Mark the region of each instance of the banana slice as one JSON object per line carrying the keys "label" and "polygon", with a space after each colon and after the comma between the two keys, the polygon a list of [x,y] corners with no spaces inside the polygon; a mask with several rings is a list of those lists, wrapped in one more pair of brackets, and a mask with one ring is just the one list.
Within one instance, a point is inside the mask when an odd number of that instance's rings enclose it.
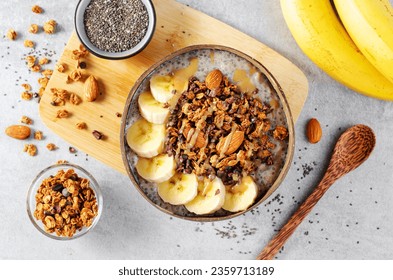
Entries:
{"label": "banana slice", "polygon": [[225,201],[226,191],[225,187],[220,178],[217,177],[212,181],[206,178],[204,181],[199,181],[198,188],[198,195],[190,202],[184,205],[189,211],[199,215],[208,214],[214,213],[222,207]]}
{"label": "banana slice", "polygon": [[137,121],[128,129],[126,138],[128,144],[133,151],[140,156],[147,158],[151,158],[159,154],[163,151],[165,138],[165,124],[153,124],[142,118]]}
{"label": "banana slice", "polygon": [[169,116],[170,112],[169,107],[167,108],[164,107],[164,103],[161,103],[156,100],[150,92],[145,92],[140,95],[138,99],[138,103],[141,115],[148,121],[155,124],[164,124],[167,120]]}
{"label": "banana slice", "polygon": [[158,102],[165,103],[172,99],[176,91],[173,77],[168,75],[163,76],[155,75],[150,80],[150,89],[153,96]]}
{"label": "banana slice", "polygon": [[174,158],[169,156],[166,154],[162,154],[150,159],[144,158],[138,158],[136,165],[136,169],[139,175],[148,181],[157,183],[161,183],[165,181],[170,179],[175,173],[175,168],[176,166]]}
{"label": "banana slice", "polygon": [[222,208],[228,211],[232,212],[236,212],[245,210],[254,203],[258,193],[258,187],[250,176],[242,178],[240,185],[234,187],[229,191],[227,191],[225,198],[225,202]]}
{"label": "banana slice", "polygon": [[195,174],[189,174],[177,173],[170,179],[157,185],[158,194],[164,201],[173,205],[180,205],[185,204],[189,202],[194,199],[197,195],[198,189],[198,183],[197,178]]}

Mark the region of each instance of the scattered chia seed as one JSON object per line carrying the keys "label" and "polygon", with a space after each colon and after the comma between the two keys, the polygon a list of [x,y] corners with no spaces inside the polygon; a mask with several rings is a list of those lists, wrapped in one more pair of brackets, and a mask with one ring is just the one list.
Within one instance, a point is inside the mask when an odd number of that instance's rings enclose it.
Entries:
{"label": "scattered chia seed", "polygon": [[120,52],[128,50],[136,46],[143,38],[147,31],[149,20],[147,10],[143,3],[139,0],[92,0],[87,7],[84,16],[84,23],[87,36],[93,45],[104,51],[111,52]]}

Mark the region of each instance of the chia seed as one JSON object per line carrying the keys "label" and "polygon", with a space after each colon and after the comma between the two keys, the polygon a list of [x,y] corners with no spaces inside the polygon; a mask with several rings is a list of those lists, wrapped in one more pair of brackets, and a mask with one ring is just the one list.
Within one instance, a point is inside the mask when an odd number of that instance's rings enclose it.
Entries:
{"label": "chia seed", "polygon": [[144,4],[139,0],[92,0],[87,7],[85,11],[84,18],[85,29],[87,36],[93,45],[104,51],[111,52],[120,52],[128,50],[136,46],[143,38],[146,34],[149,22],[148,12]]}

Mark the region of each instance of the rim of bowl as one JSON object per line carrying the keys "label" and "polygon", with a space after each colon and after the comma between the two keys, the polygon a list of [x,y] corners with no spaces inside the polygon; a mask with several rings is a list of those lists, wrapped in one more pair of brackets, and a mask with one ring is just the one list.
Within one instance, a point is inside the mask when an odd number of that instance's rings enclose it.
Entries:
{"label": "rim of bowl", "polygon": [[89,40],[84,27],[84,13],[91,0],[79,0],[75,10],[74,17],[74,22],[76,33],[80,41],[88,51],[98,57],[106,59],[117,60],[128,58],[134,56],[142,51],[150,42],[153,36],[155,30],[156,24],[156,15],[154,6],[151,0],[141,0],[147,9],[149,20],[148,28],[145,35],[141,41],[134,47],[128,50],[121,52],[110,52],[102,50],[97,47]]}
{"label": "rim of bowl", "polygon": [[[276,189],[280,186],[287,174],[293,160],[295,144],[295,132],[293,118],[290,107],[284,92],[276,79],[266,67],[260,62],[248,55],[240,51],[230,47],[214,44],[199,44],[186,47],[178,50],[165,57],[148,68],[137,80],[131,90],[127,98],[122,117],[120,135],[120,143],[123,162],[128,175],[134,186],[145,199],[156,208],[165,213],[181,219],[199,222],[209,222],[220,221],[234,218],[254,209],[272,195]],[[126,155],[125,146],[126,145],[125,136],[126,117],[128,116],[128,110],[141,83],[157,68],[162,64],[176,57],[185,53],[202,49],[213,50],[220,50],[227,51],[239,56],[247,61],[257,68],[261,73],[265,75],[276,92],[279,98],[283,108],[287,122],[289,135],[287,154],[283,165],[279,174],[273,184],[261,198],[251,206],[245,210],[223,216],[200,215],[194,216],[184,216],[176,214],[166,209],[161,207],[155,203],[144,193],[136,179],[134,173],[130,168]]]}
{"label": "rim of bowl", "polygon": [[[70,163],[65,163],[61,164],[55,164],[47,167],[38,173],[38,174],[33,180],[28,190],[27,195],[26,203],[27,208],[27,212],[30,220],[36,229],[44,235],[53,239],[58,240],[72,240],[80,237],[84,235],[94,228],[98,222],[101,216],[103,207],[103,197],[98,183],[92,175],[88,171],[81,167],[77,165]],[[72,237],[59,236],[46,232],[38,223],[42,221],[36,220],[33,215],[34,211],[30,206],[31,195],[34,195],[34,201],[35,193],[39,186],[35,188],[39,180],[42,181],[42,176],[47,172],[56,168],[73,168],[83,173],[83,175],[89,179],[91,184],[90,185],[94,192],[97,200],[98,210],[98,214],[94,219],[92,225],[87,228],[85,226],[81,231],[77,231]]]}

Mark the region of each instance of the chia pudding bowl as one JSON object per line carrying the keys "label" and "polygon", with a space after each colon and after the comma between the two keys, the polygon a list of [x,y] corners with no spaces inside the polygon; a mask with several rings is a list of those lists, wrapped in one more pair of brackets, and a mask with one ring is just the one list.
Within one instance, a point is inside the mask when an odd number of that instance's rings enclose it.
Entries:
{"label": "chia pudding bowl", "polygon": [[[274,193],[284,179],[290,167],[294,151],[294,128],[292,116],[284,92],[272,74],[259,62],[239,51],[225,46],[211,45],[196,45],[179,50],[150,67],[136,82],[127,99],[123,114],[120,135],[122,157],[127,172],[133,184],[144,198],[152,205],[165,213],[178,218],[199,222],[216,221],[233,218],[254,209]],[[148,139],[164,139],[164,145],[153,152],[158,156],[144,155],[142,147],[151,148],[155,145],[137,146],[139,140],[145,143],[152,143]],[[166,109],[170,112],[163,122],[159,122],[147,113],[146,104],[155,104],[163,108],[154,107],[153,115]],[[166,103],[154,102],[159,97],[157,88],[169,90],[173,97]],[[253,111],[263,119],[264,123],[257,118],[251,118]],[[193,189],[192,197],[185,198],[189,189]],[[220,77],[219,87],[213,85],[217,79],[217,73]],[[160,176],[165,173],[165,181]],[[218,203],[223,196],[224,202]],[[168,84],[173,84],[174,91]],[[221,117],[225,113],[223,123]],[[278,128],[284,132],[279,134]],[[195,197],[195,184],[197,189]]]}
{"label": "chia pudding bowl", "polygon": [[153,36],[156,23],[156,14],[151,0],[80,0],[76,8],[74,19],[75,29],[81,43],[93,54],[101,58],[114,60],[123,59],[136,55],[144,49],[149,43]]}

